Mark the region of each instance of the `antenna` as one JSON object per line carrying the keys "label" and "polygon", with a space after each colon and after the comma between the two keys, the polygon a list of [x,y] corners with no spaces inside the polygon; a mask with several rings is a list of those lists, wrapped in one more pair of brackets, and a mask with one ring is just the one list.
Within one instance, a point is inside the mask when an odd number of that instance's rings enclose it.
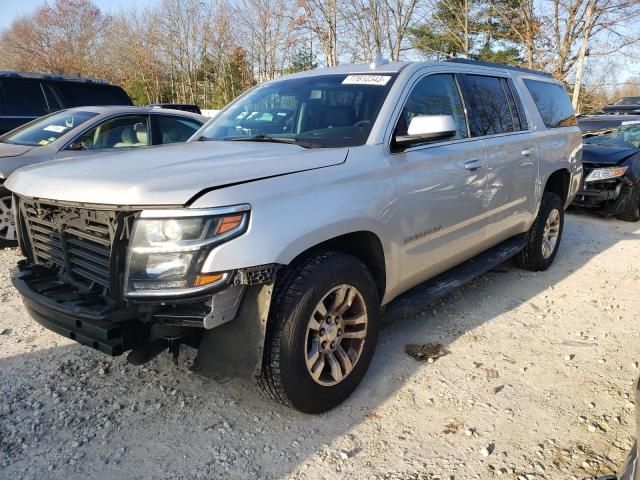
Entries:
{"label": "antenna", "polygon": [[379,52],[370,64],[370,68],[373,69],[377,68],[379,66],[384,65],[389,63],[387,59],[380,53]]}

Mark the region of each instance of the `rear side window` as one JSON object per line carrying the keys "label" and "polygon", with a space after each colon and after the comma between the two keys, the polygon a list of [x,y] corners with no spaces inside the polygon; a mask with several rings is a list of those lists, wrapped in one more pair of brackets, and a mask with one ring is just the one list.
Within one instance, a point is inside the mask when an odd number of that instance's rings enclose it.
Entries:
{"label": "rear side window", "polygon": [[152,117],[156,122],[157,128],[157,141],[153,143],[166,144],[184,142],[190,138],[202,125],[197,122],[187,118],[183,118],[172,116],[156,115]]}
{"label": "rear side window", "polygon": [[512,114],[512,108],[500,78],[487,76],[473,75],[465,75],[465,86],[470,108],[470,125],[473,136],[482,136],[513,132],[520,129],[519,120],[517,129]]}
{"label": "rear side window", "polygon": [[115,86],[87,83],[65,82],[56,82],[53,86],[63,100],[65,107],[88,106],[113,105],[131,105],[131,101],[121,88]]}
{"label": "rear side window", "polygon": [[39,81],[30,79],[24,80],[5,79],[0,81],[0,89],[3,99],[4,108],[3,114],[9,116],[32,116],[36,117],[49,113],[44,95]]}
{"label": "rear side window", "polygon": [[525,85],[531,94],[546,127],[549,128],[558,128],[572,126],[576,126],[577,122],[572,105],[564,88],[560,85],[554,83],[532,80],[524,80]]}

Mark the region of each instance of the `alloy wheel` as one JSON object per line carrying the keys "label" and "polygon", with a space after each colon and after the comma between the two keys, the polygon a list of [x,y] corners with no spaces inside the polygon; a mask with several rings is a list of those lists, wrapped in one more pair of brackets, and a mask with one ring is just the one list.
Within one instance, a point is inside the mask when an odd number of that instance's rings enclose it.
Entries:
{"label": "alloy wheel", "polygon": [[368,319],[366,306],[362,294],[352,285],[343,284],[333,288],[323,296],[316,306],[312,314],[307,327],[305,342],[305,360],[308,372],[312,379],[317,383],[323,386],[331,386],[336,385],[342,381],[351,373],[362,354],[367,333]]}
{"label": "alloy wheel", "polygon": [[0,239],[8,241],[16,241],[16,231],[15,220],[12,208],[12,197],[7,196],[0,198]]}
{"label": "alloy wheel", "polygon": [[554,208],[550,212],[545,224],[542,241],[542,256],[546,259],[550,258],[554,251],[555,251],[559,236],[560,230],[560,212]]}

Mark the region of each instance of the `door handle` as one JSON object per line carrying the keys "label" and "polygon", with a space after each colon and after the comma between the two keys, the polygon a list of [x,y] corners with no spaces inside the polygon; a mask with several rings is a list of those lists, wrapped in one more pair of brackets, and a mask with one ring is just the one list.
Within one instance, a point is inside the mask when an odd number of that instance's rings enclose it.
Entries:
{"label": "door handle", "polygon": [[483,165],[480,159],[473,159],[475,160],[471,160],[464,163],[464,167],[466,170],[473,171],[478,169],[482,167]]}
{"label": "door handle", "polygon": [[521,153],[523,156],[528,157],[532,155],[533,151],[531,148],[529,148],[522,150]]}

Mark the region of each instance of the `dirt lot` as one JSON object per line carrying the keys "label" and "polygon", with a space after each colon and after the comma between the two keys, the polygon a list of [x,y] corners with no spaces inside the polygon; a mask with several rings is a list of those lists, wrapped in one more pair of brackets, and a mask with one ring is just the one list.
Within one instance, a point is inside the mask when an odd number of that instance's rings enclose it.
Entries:
{"label": "dirt lot", "polygon": [[[0,253],[0,479],[142,478],[441,479],[505,478],[510,479],[582,479],[609,472],[622,461],[633,440],[631,385],[638,373],[638,282],[640,278],[640,225],[573,214],[568,217],[563,244],[552,270],[539,274],[521,271],[508,264],[482,277],[434,306],[422,306],[411,295],[400,300],[405,309],[390,309],[371,369],[355,395],[341,407],[320,416],[304,415],[266,401],[250,382],[214,383],[188,372],[189,354],[182,356],[176,368],[165,353],[144,368],[129,366],[123,357],[112,359],[42,329],[27,316],[7,276],[18,255],[14,250]],[[449,353],[433,363],[415,361],[403,351],[407,343],[441,342]]]}

